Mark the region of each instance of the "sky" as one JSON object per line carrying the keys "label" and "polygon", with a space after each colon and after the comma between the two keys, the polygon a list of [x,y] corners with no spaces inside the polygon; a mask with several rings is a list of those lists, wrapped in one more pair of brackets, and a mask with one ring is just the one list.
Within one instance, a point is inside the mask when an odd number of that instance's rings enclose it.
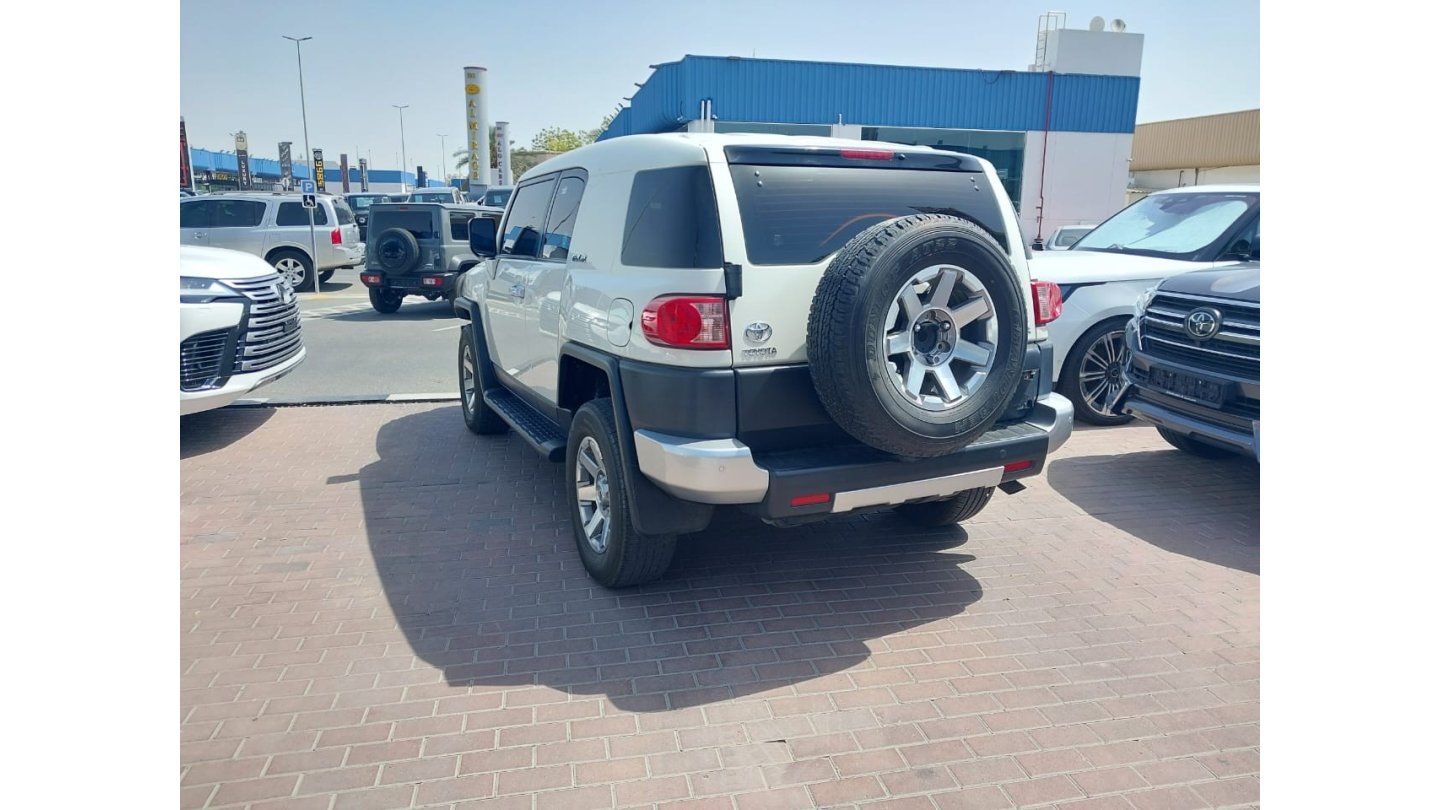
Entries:
{"label": "sky", "polygon": [[1145,34],[1138,116],[1139,123],[1259,107],[1259,0],[1066,2],[847,0],[829,2],[646,0],[515,2],[504,0],[459,0],[311,2],[181,0],[180,106],[192,146],[232,150],[234,131],[245,130],[253,156],[276,158],[278,141],[292,140],[298,161],[303,145],[295,46],[281,35],[314,37],[302,46],[310,143],[332,161],[342,152],[368,157],[376,168],[395,168],[402,150],[399,113],[392,104],[404,104],[404,138],[409,167],[420,164],[434,177],[443,133],[446,154],[464,146],[463,66],[485,66],[490,80],[490,118],[511,122],[512,139],[522,149],[543,128],[591,129],[651,74],[648,66],[693,54],[973,68],[1024,70],[1033,61],[1037,18],[1047,10],[1067,11],[1071,28],[1084,28],[1092,16],[1125,19],[1129,32]]}

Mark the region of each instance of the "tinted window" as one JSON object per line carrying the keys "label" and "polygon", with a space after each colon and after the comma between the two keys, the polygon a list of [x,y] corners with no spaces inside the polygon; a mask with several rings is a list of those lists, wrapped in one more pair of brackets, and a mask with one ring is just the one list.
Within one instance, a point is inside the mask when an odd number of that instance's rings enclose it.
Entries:
{"label": "tinted window", "polygon": [[335,199],[333,202],[336,214],[337,224],[342,225],[353,224],[355,220],[354,212],[347,206],[343,200]]}
{"label": "tinted window", "polygon": [[213,217],[210,227],[225,228],[256,227],[262,222],[266,206],[264,202],[230,199],[214,201]]}
{"label": "tinted window", "polygon": [[561,180],[558,186],[547,223],[541,258],[562,260],[568,257],[576,217],[585,185],[584,179],[577,177],[568,177]]}
{"label": "tinted window", "polygon": [[1117,252],[1131,252],[1159,257],[1193,260],[1215,243],[1243,216],[1259,204],[1259,194],[1240,192],[1182,192],[1147,196],[1119,212],[1078,241],[1072,249]]}
{"label": "tinted window", "polygon": [[754,264],[805,264],[817,262],[841,249],[855,234],[889,219],[923,213],[945,214],[974,222],[1002,245],[1006,244],[1001,208],[989,185],[972,182],[978,175],[962,171],[926,170],[790,165],[736,165],[731,166],[749,259]]}
{"label": "tinted window", "polygon": [[636,172],[628,205],[621,263],[629,266],[650,267],[709,268],[720,267],[723,261],[714,192],[707,166],[690,166]]}
{"label": "tinted window", "polygon": [[468,241],[469,236],[468,225],[474,214],[470,212],[450,212],[449,217],[450,235],[453,240]]}
{"label": "tinted window", "polygon": [[[301,202],[282,202],[277,213],[276,226],[308,226],[310,222],[309,215]],[[328,222],[325,210],[322,206],[317,206],[314,211],[316,225],[326,225]]]}
{"label": "tinted window", "polygon": [[411,193],[409,202],[455,202],[455,197],[453,192],[447,190],[445,191],[426,191]]}
{"label": "tinted window", "polygon": [[380,208],[371,211],[370,220],[367,226],[367,239],[373,239],[385,230],[392,228],[398,228],[409,231],[419,240],[439,238],[435,228],[435,219],[430,210],[399,210]]}
{"label": "tinted window", "polygon": [[508,188],[502,189],[494,189],[486,191],[483,198],[483,205],[494,207],[504,207],[508,202],[513,190]]}
{"label": "tinted window", "polygon": [[192,202],[182,202],[180,206],[180,228],[210,228],[210,220],[214,205],[213,201],[207,200],[199,200]]}
{"label": "tinted window", "polygon": [[541,236],[551,194],[555,184],[554,178],[542,182],[521,187],[516,192],[517,196],[507,218],[500,253],[505,254],[527,256],[538,256]]}

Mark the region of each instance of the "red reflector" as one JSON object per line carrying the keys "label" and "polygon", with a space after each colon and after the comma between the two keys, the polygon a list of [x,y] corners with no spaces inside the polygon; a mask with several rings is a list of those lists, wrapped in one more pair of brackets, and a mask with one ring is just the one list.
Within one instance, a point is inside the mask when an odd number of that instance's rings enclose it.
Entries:
{"label": "red reflector", "polygon": [[895,157],[893,152],[881,150],[857,149],[840,149],[840,157],[848,159],[883,160],[891,160]]}
{"label": "red reflector", "polygon": [[338,245],[342,244],[342,233],[339,227],[333,229],[331,233],[331,241],[332,245]]}
{"label": "red reflector", "polygon": [[1009,463],[1004,465],[1003,470],[1006,473],[1014,472],[1028,469],[1034,466],[1034,462],[1027,460],[1025,461],[1018,461]]}
{"label": "red reflector", "polygon": [[790,504],[793,507],[798,507],[824,503],[828,503],[831,497],[829,493],[817,493],[811,494],[796,496],[791,499]]}
{"label": "red reflector", "polygon": [[657,297],[642,310],[641,321],[642,331],[648,341],[657,345],[691,349],[727,349],[730,345],[726,299],[722,296],[699,296],[678,295]]}
{"label": "red reflector", "polygon": [[361,274],[361,279],[363,283],[380,283],[380,276],[377,274]]}
{"label": "red reflector", "polygon": [[1063,307],[1060,288],[1057,283],[1045,281],[1031,281],[1032,297],[1036,326],[1042,326],[1058,319],[1061,315]]}

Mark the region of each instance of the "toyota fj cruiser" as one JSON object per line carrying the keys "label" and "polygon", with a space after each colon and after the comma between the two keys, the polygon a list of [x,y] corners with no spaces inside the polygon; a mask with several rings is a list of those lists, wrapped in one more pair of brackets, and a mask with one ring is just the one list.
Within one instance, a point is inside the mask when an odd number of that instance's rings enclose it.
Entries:
{"label": "toyota fj cruiser", "polygon": [[372,306],[378,313],[396,313],[406,295],[418,295],[430,300],[453,299],[456,281],[460,274],[478,262],[469,245],[469,221],[479,213],[473,205],[424,203],[373,203],[369,208],[366,246],[367,262],[359,278],[368,289]]}
{"label": "toyota fj cruiser", "polygon": [[1059,314],[1059,288],[1031,280],[1017,217],[991,164],[969,155],[878,142],[760,135],[668,134],[627,136],[576,149],[534,168],[518,184],[500,224],[479,216],[470,223],[470,243],[481,263],[462,277],[454,307],[463,320],[458,361],[463,419],[475,434],[515,431],[551,461],[564,461],[569,520],[584,568],[600,584],[614,588],[659,578],[671,560],[677,535],[705,529],[717,505],[745,508],[771,524],[790,525],[859,510],[890,507],[920,526],[950,525],[977,515],[998,488],[1012,493],[1071,435],[1073,408],[1051,389],[1051,352],[1042,326]]}

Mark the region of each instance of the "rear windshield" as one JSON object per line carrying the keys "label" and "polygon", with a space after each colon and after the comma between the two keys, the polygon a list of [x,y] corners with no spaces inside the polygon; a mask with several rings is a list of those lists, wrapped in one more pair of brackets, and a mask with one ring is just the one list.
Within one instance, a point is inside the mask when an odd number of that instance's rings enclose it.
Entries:
{"label": "rear windshield", "polygon": [[353,224],[355,220],[354,214],[351,208],[341,199],[337,199],[333,202],[336,213],[337,223],[341,225]]}
{"label": "rear windshield", "polygon": [[430,210],[386,210],[382,208],[372,210],[368,227],[368,234],[373,236],[391,228],[399,228],[410,231],[418,239],[431,239],[438,238],[435,228],[435,219]]}
{"label": "rear windshield", "polygon": [[497,207],[503,207],[507,204],[513,190],[509,188],[497,189],[487,190],[484,195],[482,204],[486,206]]}
{"label": "rear windshield", "polygon": [[454,192],[446,191],[423,191],[421,192],[413,192],[410,196],[410,202],[454,202]]}
{"label": "rear windshield", "polygon": [[944,214],[970,220],[1006,247],[1004,220],[995,194],[982,175],[974,172],[931,169],[903,169],[809,165],[730,165],[740,210],[746,247],[750,263],[764,265],[817,263],[841,249],[851,238],[867,228],[892,218],[924,213]]}

